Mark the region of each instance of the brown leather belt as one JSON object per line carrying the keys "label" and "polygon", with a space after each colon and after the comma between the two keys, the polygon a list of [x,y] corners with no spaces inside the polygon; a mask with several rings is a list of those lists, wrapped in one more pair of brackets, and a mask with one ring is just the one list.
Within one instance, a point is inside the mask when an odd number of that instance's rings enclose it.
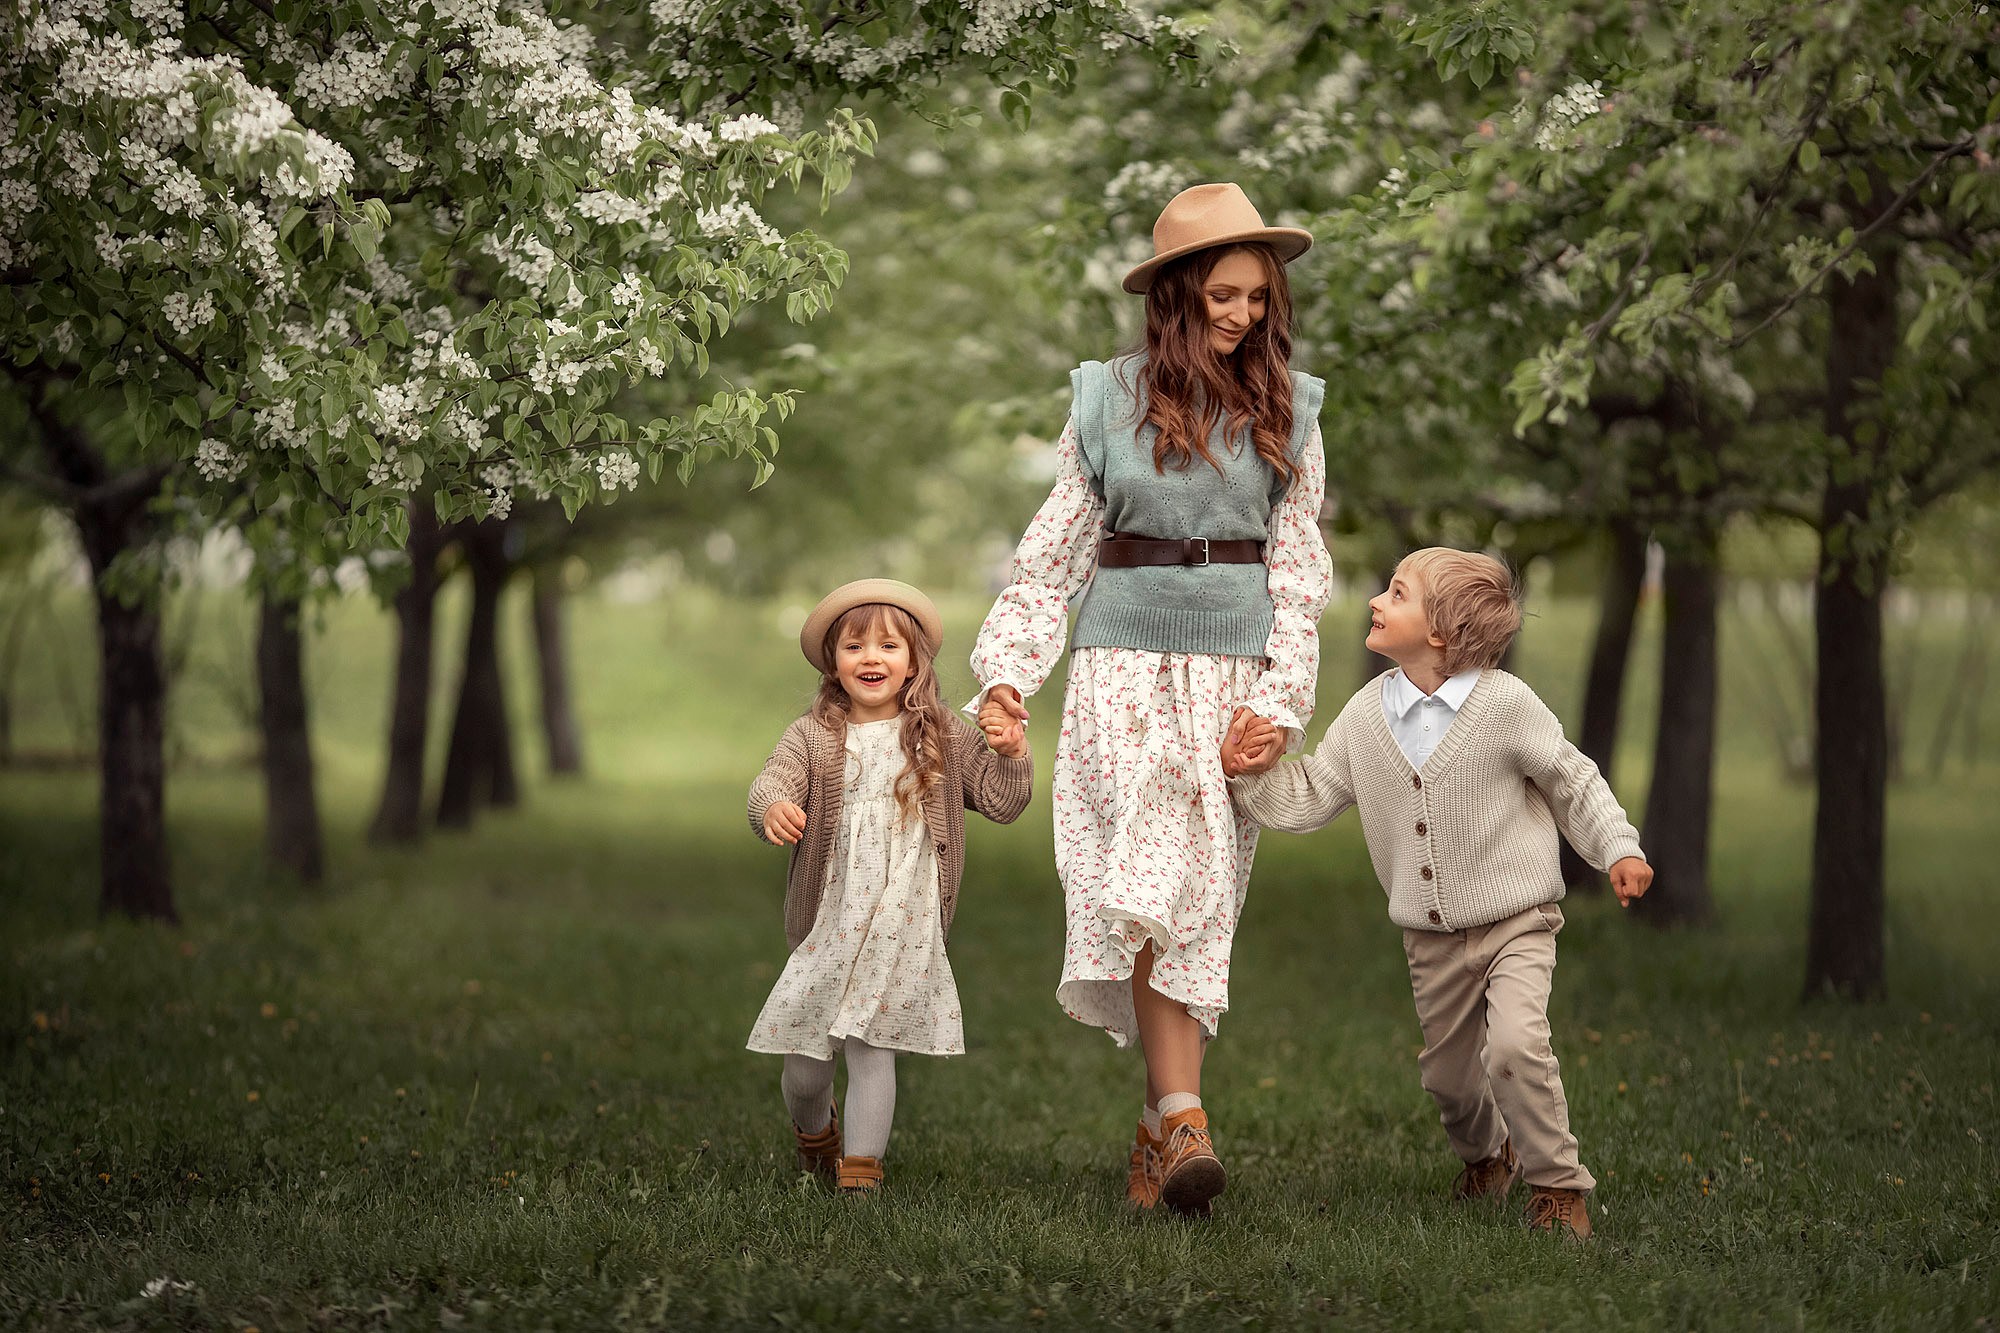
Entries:
{"label": "brown leather belt", "polygon": [[1252,540],[1212,540],[1200,537],[1181,539],[1158,539],[1113,532],[1106,534],[1099,547],[1098,565],[1109,568],[1168,566],[1200,567],[1215,564],[1244,564],[1263,563],[1265,544]]}

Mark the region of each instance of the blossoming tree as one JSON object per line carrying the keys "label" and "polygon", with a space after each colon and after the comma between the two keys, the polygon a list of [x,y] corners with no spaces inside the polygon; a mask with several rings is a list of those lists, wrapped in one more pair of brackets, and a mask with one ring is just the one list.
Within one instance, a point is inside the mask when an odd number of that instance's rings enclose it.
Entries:
{"label": "blossoming tree", "polygon": [[874,137],[868,121],[836,104],[845,93],[890,90],[914,98],[950,70],[1002,77],[1021,106],[1032,83],[1067,84],[1081,44],[1141,43],[1173,62],[1193,54],[1189,35],[1111,0],[1056,7],[1037,0],[917,0],[892,7],[662,0],[643,13],[602,16],[590,5],[516,0],[131,0],[57,0],[11,7],[0,42],[0,269],[7,277],[0,326],[13,391],[39,427],[32,447],[4,442],[7,473],[59,499],[77,518],[100,581],[104,907],[171,918],[162,818],[157,620],[144,603],[148,539],[164,525],[235,524],[280,559],[268,564],[282,591],[297,593],[308,569],[345,553],[401,544],[415,492],[445,520],[505,515],[521,492],[577,507],[725,453],[769,467],[790,394],[734,385],[649,421],[610,411],[620,388],[673,374],[690,385],[707,371],[707,344],[750,307],[770,304],[801,320],[828,306],[846,259],[808,230],[782,236],[758,214],[763,193],[783,183],[838,191]]}

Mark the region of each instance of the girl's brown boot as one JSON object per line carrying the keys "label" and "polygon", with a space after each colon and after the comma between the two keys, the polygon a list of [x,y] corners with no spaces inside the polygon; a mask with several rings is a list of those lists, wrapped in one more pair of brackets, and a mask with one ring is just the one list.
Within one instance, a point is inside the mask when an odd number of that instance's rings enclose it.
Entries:
{"label": "girl's brown boot", "polygon": [[834,1178],[842,1147],[837,1111],[831,1111],[827,1125],[820,1130],[809,1133],[794,1126],[796,1141],[798,1170],[831,1182]]}
{"label": "girl's brown boot", "polygon": [[1177,1213],[1207,1216],[1214,1198],[1223,1192],[1226,1184],[1226,1171],[1213,1149],[1205,1113],[1200,1107],[1174,1113],[1163,1119],[1160,1201]]}
{"label": "girl's brown boot", "polygon": [[839,1159],[837,1171],[837,1186],[843,1194],[855,1195],[875,1193],[881,1186],[883,1179],[883,1168],[880,1158],[860,1156],[844,1156]]}
{"label": "girl's brown boot", "polygon": [[1161,1151],[1164,1140],[1153,1135],[1143,1120],[1138,1123],[1135,1141],[1130,1154],[1126,1198],[1128,1205],[1140,1211],[1151,1211],[1159,1202],[1161,1186]]}

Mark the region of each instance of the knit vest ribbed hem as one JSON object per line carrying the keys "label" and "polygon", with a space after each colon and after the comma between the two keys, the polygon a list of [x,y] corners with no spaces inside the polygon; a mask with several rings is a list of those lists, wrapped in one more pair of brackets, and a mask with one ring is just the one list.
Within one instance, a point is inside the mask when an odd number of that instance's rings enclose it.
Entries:
{"label": "knit vest ribbed hem", "polygon": [[1118,647],[1153,652],[1180,652],[1253,657],[1265,656],[1275,618],[1270,601],[1247,609],[1213,610],[1152,606],[1087,598],[1079,614],[1071,647]]}

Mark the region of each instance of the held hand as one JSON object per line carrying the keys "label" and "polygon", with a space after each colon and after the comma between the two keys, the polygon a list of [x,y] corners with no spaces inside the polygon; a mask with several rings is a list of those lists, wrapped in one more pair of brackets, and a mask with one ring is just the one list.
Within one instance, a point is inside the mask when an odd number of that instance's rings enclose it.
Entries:
{"label": "held hand", "polygon": [[978,722],[989,746],[994,752],[1016,760],[1026,756],[1028,748],[1023,724],[1009,714],[1001,704],[991,698],[980,710]]}
{"label": "held hand", "polygon": [[795,844],[801,839],[806,828],[806,816],[802,808],[789,801],[776,801],[767,808],[763,822],[766,835],[771,841],[782,844]]}
{"label": "held hand", "polygon": [[1627,907],[1645,894],[1651,883],[1654,875],[1653,868],[1644,860],[1635,856],[1627,856],[1614,863],[1609,870],[1610,883],[1621,907]]}
{"label": "held hand", "polygon": [[982,717],[986,708],[998,704],[1004,711],[1005,715],[1023,723],[1030,718],[1017,689],[1009,685],[1002,684],[992,686],[987,693],[987,701],[982,706]]}
{"label": "held hand", "polygon": [[1225,776],[1231,777],[1264,772],[1275,766],[1283,748],[1282,735],[1274,724],[1246,708],[1238,706],[1220,750]]}

